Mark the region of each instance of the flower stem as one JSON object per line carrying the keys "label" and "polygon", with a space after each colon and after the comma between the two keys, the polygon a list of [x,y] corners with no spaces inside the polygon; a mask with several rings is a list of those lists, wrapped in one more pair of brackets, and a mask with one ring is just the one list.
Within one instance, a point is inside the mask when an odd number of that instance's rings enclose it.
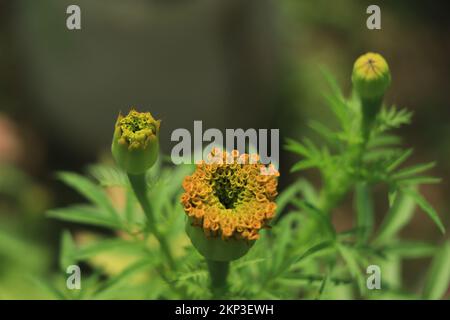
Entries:
{"label": "flower stem", "polygon": [[362,124],[362,133],[364,142],[364,146],[368,142],[376,117],[380,109],[383,100],[383,96],[376,97],[369,99],[365,99],[361,98],[361,102],[363,115]]}
{"label": "flower stem", "polygon": [[[347,151],[350,155],[349,159],[354,167],[361,168],[363,165],[362,161],[364,153],[366,152],[376,118],[382,104],[383,96],[369,99],[361,99],[362,112],[361,127],[361,132],[362,142],[355,146],[351,146]],[[344,173],[333,177],[333,183],[330,187],[326,186],[321,194],[319,206],[322,210],[328,214],[341,202],[352,186],[354,182],[350,174],[348,173]]]}
{"label": "flower stem", "polygon": [[147,218],[147,222],[148,228],[153,234],[157,239],[160,245],[162,251],[165,255],[169,264],[170,268],[174,270],[176,266],[169,246],[166,239],[160,232],[157,227],[153,211],[147,196],[147,186],[146,177],[145,173],[135,175],[131,174],[127,174],[132,188]]}
{"label": "flower stem", "polygon": [[210,276],[211,284],[211,291],[213,295],[213,298],[217,299],[223,297],[227,290],[227,278],[229,271],[229,262],[217,261],[206,259]]}

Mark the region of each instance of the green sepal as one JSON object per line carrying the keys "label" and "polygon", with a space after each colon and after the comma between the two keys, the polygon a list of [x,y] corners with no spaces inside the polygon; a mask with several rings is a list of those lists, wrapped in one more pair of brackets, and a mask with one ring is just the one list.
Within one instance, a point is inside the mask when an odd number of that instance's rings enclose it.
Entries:
{"label": "green sepal", "polygon": [[154,165],[158,158],[159,148],[159,142],[157,136],[150,138],[151,140],[146,148],[129,149],[127,145],[119,143],[119,139],[115,136],[112,143],[112,153],[116,162],[118,166],[126,172],[130,174],[141,174],[145,172]]}
{"label": "green sepal", "polygon": [[186,223],[186,232],[197,251],[208,260],[225,262],[239,259],[247,253],[253,245],[255,241],[231,239],[223,240],[219,237],[207,237],[201,227],[193,226],[191,221],[189,218]]}

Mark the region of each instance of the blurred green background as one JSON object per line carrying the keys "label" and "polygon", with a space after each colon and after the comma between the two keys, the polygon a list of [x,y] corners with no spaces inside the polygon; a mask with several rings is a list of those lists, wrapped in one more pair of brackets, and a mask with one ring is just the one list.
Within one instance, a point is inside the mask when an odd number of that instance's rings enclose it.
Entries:
{"label": "blurred green background", "polygon": [[[109,161],[109,146],[114,122],[119,110],[126,111],[131,106],[150,111],[163,121],[161,143],[164,153],[171,151],[170,133],[176,128],[193,129],[193,120],[203,120],[204,128],[280,128],[281,142],[285,138],[312,135],[307,123],[312,118],[327,123],[333,121],[321,95],[328,89],[319,67],[324,66],[334,73],[345,92],[349,94],[352,63],[357,56],[370,50],[384,54],[390,65],[394,81],[385,101],[414,111],[413,124],[400,130],[406,144],[416,149],[412,162],[437,160],[437,165],[431,173],[444,179],[441,184],[424,187],[422,191],[439,212],[445,224],[449,225],[450,129],[450,36],[450,20],[446,14],[445,1],[376,1],[381,8],[382,30],[368,30],[366,9],[373,1],[343,0],[216,0],[135,0],[131,1],[111,0],[1,0],[0,5],[0,298],[47,298],[32,278],[52,278],[57,268],[59,238],[62,227],[76,227],[45,219],[45,209],[81,200],[77,195],[54,179],[54,172],[61,169],[81,171],[87,164],[97,161]],[[438,233],[424,214],[417,214],[404,233],[406,238],[438,240]],[[66,27],[66,7],[77,3],[82,9],[82,31],[69,31]],[[339,231],[351,225],[350,199],[336,211],[334,222]],[[295,158],[281,150],[281,189],[298,176],[287,174]],[[416,278],[427,261],[420,260],[405,266],[406,280]],[[379,222],[386,207],[385,190],[376,190]],[[317,175],[308,172],[300,174],[317,181]]]}

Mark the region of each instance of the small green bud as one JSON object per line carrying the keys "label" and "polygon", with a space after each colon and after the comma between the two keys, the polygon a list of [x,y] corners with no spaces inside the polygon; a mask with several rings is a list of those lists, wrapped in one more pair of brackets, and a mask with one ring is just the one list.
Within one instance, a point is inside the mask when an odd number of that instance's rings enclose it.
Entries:
{"label": "small green bud", "polygon": [[382,97],[389,86],[391,82],[391,76],[388,64],[384,58],[379,54],[369,52],[359,57],[354,64],[352,76],[352,81],[355,91],[357,92],[361,99],[378,99]]}
{"label": "small green bud", "polygon": [[159,136],[160,120],[155,120],[149,112],[142,113],[132,109],[126,117],[119,114],[115,127],[112,145],[112,153],[115,160],[119,167],[130,174],[141,174],[153,166],[158,157],[159,147]]}

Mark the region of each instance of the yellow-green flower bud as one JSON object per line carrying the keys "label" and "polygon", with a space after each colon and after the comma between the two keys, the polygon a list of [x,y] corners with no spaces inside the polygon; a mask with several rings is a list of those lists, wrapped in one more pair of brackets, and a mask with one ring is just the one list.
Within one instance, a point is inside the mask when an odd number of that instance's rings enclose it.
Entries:
{"label": "yellow-green flower bud", "polygon": [[128,173],[136,175],[143,173],[154,165],[158,157],[159,147],[159,136],[160,120],[155,120],[149,112],[142,113],[132,109],[125,117],[119,114],[115,127],[112,145],[112,154],[118,166]]}
{"label": "yellow-green flower bud", "polygon": [[384,58],[379,54],[369,52],[359,57],[354,64],[352,76],[352,82],[355,90],[362,99],[377,99],[382,97],[389,86],[391,82],[391,76],[388,64]]}

